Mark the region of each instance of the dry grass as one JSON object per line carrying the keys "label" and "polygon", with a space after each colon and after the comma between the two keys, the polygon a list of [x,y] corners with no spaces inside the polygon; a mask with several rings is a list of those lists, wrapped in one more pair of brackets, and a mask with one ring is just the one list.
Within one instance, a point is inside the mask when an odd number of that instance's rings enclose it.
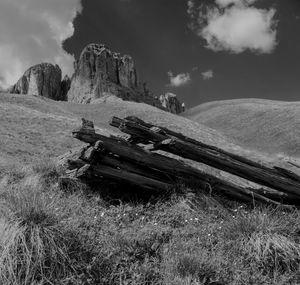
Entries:
{"label": "dry grass", "polygon": [[8,173],[13,179],[4,177],[1,184],[0,201],[1,236],[0,241],[0,284],[45,284],[49,280],[59,280],[65,277],[69,269],[70,263],[67,254],[67,243],[59,225],[61,218],[57,213],[57,209],[59,202],[55,196],[48,193],[44,192],[42,188],[44,184],[40,181],[41,177],[36,174],[32,174],[24,177]]}
{"label": "dry grass", "polygon": [[299,284],[300,248],[300,215],[298,210],[287,212],[272,208],[248,208],[244,205],[222,200],[221,198],[194,194],[185,189],[181,195],[175,195],[148,204],[136,202],[113,204],[107,202],[97,193],[80,191],[64,193],[57,186],[57,172],[52,162],[35,162],[32,168],[8,169],[1,170],[0,195],[0,284],[151,284],[196,284]]}

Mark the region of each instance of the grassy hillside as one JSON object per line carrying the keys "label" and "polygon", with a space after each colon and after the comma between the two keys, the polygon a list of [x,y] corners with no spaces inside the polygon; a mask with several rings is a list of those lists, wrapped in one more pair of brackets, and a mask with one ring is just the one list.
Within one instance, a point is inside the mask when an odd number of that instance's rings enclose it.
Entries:
{"label": "grassy hillside", "polygon": [[272,154],[280,153],[291,156],[300,157],[300,102],[285,102],[255,99],[242,99],[240,100],[231,100],[206,103],[188,110],[183,116],[218,131],[228,138],[233,139],[236,143],[245,147]]}
{"label": "grassy hillside", "polygon": [[[72,148],[81,144],[71,137],[71,131],[81,123],[79,118],[84,117],[93,121],[98,129],[105,133],[114,133],[119,131],[117,129],[110,127],[108,123],[112,116],[116,116],[123,117],[131,115],[137,116],[147,121],[164,126],[209,144],[217,146],[235,153],[247,156],[256,160],[263,160],[277,163],[278,159],[274,155],[271,157],[257,150],[253,151],[250,148],[252,144],[246,144],[242,147],[237,143],[237,139],[233,134],[233,139],[228,135],[226,138],[226,132],[221,134],[222,130],[215,130],[211,127],[205,126],[206,121],[198,123],[188,119],[168,113],[148,105],[142,103],[126,102],[112,96],[101,99],[95,104],[84,105],[66,102],[58,102],[46,98],[35,96],[6,94],[2,93],[0,96],[0,111],[1,115],[0,130],[1,134],[0,139],[0,155],[2,163],[10,161],[30,162],[36,158],[42,156],[51,157],[60,155]],[[197,119],[192,109],[185,116]],[[228,129],[232,129],[229,125]]]}
{"label": "grassy hillside", "polygon": [[219,133],[206,127],[199,127],[198,124],[163,111],[145,104],[122,101],[114,97],[107,97],[104,102],[96,104],[87,105],[53,101],[45,98],[33,96],[22,95],[0,94],[0,110],[1,116],[0,129],[1,135],[0,140],[0,153],[2,157],[29,160],[31,156],[49,155],[52,156],[61,154],[66,151],[72,146],[77,144],[76,140],[71,138],[71,130],[80,125],[80,118],[83,117],[94,121],[96,126],[104,130],[108,130],[115,133],[117,130],[109,126],[108,122],[113,115],[123,117],[131,115],[136,115],[143,119],[166,126],[196,137],[202,137],[205,141],[221,145],[226,141]]}
{"label": "grassy hillside", "polygon": [[[99,185],[98,192],[93,192],[84,185],[79,184],[67,189],[60,188],[57,178],[61,175],[51,159],[80,144],[69,134],[80,122],[81,116],[93,120],[100,132],[109,133],[118,131],[107,124],[112,115],[123,117],[134,114],[145,120],[165,126],[207,143],[259,160],[282,163],[275,155],[269,157],[262,153],[243,148],[211,128],[185,118],[167,113],[147,105],[122,101],[114,97],[107,97],[92,105],[83,105],[53,101],[40,97],[4,94],[0,95],[0,284],[15,285],[44,285],[48,284],[75,285],[94,285],[98,284],[117,285],[129,284],[144,285],[194,285],[231,284],[235,285],[258,284],[299,284],[300,258],[299,227],[300,213],[297,209],[290,212],[281,209],[260,208],[229,201],[221,197],[208,195],[201,188],[194,192],[181,185],[176,186],[177,194],[166,195],[144,202],[134,199],[130,203],[103,195],[110,192],[103,185]],[[207,171],[220,175],[219,171],[206,167]],[[199,168],[206,168],[198,163]]]}
{"label": "grassy hillside", "polygon": [[[82,144],[71,136],[71,131],[81,123],[80,118],[84,117],[93,121],[100,132],[106,134],[118,132],[116,128],[110,127],[108,122],[114,114],[120,117],[132,115],[137,116],[147,121],[173,129],[201,141],[250,158],[255,160],[286,167],[298,173],[300,168],[291,166],[288,162],[295,159],[285,156],[278,156],[276,153],[270,156],[256,150],[250,150],[245,147],[241,147],[236,143],[232,143],[230,138],[226,137],[219,132],[211,128],[185,118],[171,114],[145,104],[123,101],[113,96],[103,98],[94,104],[90,104],[86,105],[67,102],[58,102],[43,97],[23,95],[0,94],[0,112],[2,116],[0,124],[0,166],[3,165],[19,163],[22,164],[30,163],[38,159],[47,159],[56,157]],[[254,184],[226,173],[198,163],[193,165],[219,176],[240,184],[254,186]]]}

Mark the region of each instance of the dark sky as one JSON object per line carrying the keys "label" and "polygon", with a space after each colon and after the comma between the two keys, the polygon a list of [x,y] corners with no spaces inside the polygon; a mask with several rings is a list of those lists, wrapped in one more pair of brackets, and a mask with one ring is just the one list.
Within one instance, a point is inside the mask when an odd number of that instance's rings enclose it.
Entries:
{"label": "dark sky", "polygon": [[[260,98],[293,101],[298,101],[300,97],[300,0],[259,0],[256,7],[268,9],[272,7],[276,9],[275,18],[278,22],[277,27],[277,40],[278,44],[273,52],[269,54],[261,54],[247,50],[238,54],[234,54],[227,51],[216,52],[205,47],[207,42],[188,27],[190,20],[187,10],[187,0],[83,0],[83,12],[75,20],[75,35],[66,41],[64,46],[67,51],[74,54],[77,58],[84,47],[90,43],[105,43],[111,50],[131,55],[134,59],[142,81],[146,81],[150,89],[158,95],[167,91],[173,92],[189,107],[209,101],[239,98]],[[191,79],[188,84],[176,88],[167,86],[169,82],[168,71],[172,71],[174,75],[181,73],[190,73]],[[204,80],[201,73],[213,69],[214,76],[209,80]],[[203,5],[214,0],[203,0]],[[197,71],[193,71],[193,67],[198,67]]]}

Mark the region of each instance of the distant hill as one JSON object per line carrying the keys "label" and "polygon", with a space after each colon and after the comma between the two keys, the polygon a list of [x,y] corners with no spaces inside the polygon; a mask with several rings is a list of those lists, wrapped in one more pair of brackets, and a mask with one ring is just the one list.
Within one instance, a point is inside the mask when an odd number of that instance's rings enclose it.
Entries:
{"label": "distant hill", "polygon": [[241,99],[239,100],[229,100],[206,103],[193,108],[184,113],[183,116],[218,131],[225,136],[231,139],[236,143],[244,147],[271,154],[277,153],[281,153],[286,155],[300,157],[300,102],[285,102],[256,99]]}

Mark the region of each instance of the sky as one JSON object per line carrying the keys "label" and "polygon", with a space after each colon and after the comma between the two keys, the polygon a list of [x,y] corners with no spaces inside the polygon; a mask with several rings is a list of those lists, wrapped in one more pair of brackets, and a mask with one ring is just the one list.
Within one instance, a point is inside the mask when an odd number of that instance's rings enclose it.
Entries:
{"label": "sky", "polygon": [[14,83],[30,65],[46,61],[59,64],[64,73],[71,75],[73,71],[73,60],[78,57],[83,48],[90,43],[104,43],[113,51],[131,55],[134,60],[142,81],[147,82],[149,88],[156,96],[166,92],[175,93],[188,108],[209,101],[242,98],[259,98],[290,101],[299,101],[300,86],[300,0],[81,0],[0,0],[0,85],[7,86]]}

